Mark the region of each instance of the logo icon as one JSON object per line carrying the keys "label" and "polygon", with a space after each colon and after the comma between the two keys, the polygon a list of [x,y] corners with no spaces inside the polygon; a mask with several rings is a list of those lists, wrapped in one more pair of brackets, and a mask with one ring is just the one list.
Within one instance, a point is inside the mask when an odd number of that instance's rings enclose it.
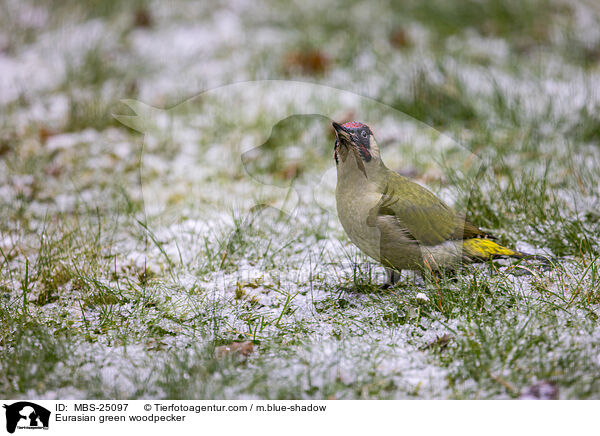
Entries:
{"label": "logo icon", "polygon": [[9,433],[14,433],[17,428],[22,429],[48,429],[50,416],[51,412],[43,407],[31,402],[22,401],[7,405],[2,405],[6,410],[6,428]]}

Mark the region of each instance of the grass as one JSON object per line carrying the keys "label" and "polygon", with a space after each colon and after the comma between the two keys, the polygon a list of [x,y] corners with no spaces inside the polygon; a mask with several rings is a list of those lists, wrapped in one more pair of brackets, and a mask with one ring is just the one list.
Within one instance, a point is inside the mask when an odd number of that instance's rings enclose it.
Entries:
{"label": "grass", "polygon": [[409,16],[435,29],[437,35],[444,37],[460,34],[467,28],[474,29],[479,33],[486,36],[505,38],[510,41],[530,40],[534,43],[545,42],[549,35],[549,21],[555,19],[560,12],[565,13],[569,10],[543,0],[539,1],[521,2],[501,0],[486,0],[484,1],[468,1],[457,4],[451,4],[441,1],[408,3]]}
{"label": "grass", "polygon": [[438,129],[442,129],[452,124],[460,124],[465,127],[477,122],[477,113],[470,100],[465,94],[463,86],[460,81],[450,77],[445,77],[443,84],[432,83],[425,72],[419,71],[413,79],[410,90],[410,96],[397,98],[389,103],[392,107]]}
{"label": "grass", "polygon": [[[600,44],[575,12],[583,3],[566,6],[551,0],[516,2],[507,0],[359,5],[347,6],[343,21],[330,5],[279,6],[267,0],[245,11],[203,7],[184,2],[166,10],[154,3],[119,5],[98,0],[89,4],[54,8],[41,2],[36,13],[28,2],[2,4],[12,23],[30,17],[29,25],[1,27],[0,50],[20,67],[11,73],[21,80],[19,95],[1,94],[4,115],[0,125],[0,391],[13,398],[65,398],[494,399],[515,398],[542,380],[556,386],[559,398],[600,399],[599,316],[600,298],[600,244],[598,128],[594,47]],[[383,292],[384,271],[352,246],[337,220],[332,190],[323,179],[333,167],[329,113],[339,121],[362,117],[338,101],[326,102],[321,114],[291,116],[273,122],[265,96],[245,95],[226,107],[201,95],[166,112],[171,126],[163,136],[143,135],[119,123],[112,113],[127,112],[118,101],[130,97],[161,108],[201,90],[236,81],[282,77],[330,85],[380,100],[413,118],[373,113],[371,123],[386,158],[443,196],[450,192],[457,207],[507,245],[551,256],[550,268],[527,261],[497,261],[466,267],[456,275],[425,276],[425,283],[409,272],[396,287]],[[262,188],[271,201],[282,195],[282,188],[298,194],[299,204],[290,215],[268,207],[253,208]],[[104,36],[81,48],[58,44],[63,27],[74,41],[101,22]],[[467,150],[482,160],[481,171],[475,179],[464,174],[461,158]],[[253,352],[220,354],[216,347],[251,341]],[[414,120],[420,120],[456,140],[448,150],[435,132]],[[32,77],[18,76],[28,58],[38,62]],[[251,49],[235,33],[257,35]],[[149,111],[159,132],[162,111]],[[45,60],[64,64],[64,69],[51,69]],[[597,23],[599,11],[585,9]]]}

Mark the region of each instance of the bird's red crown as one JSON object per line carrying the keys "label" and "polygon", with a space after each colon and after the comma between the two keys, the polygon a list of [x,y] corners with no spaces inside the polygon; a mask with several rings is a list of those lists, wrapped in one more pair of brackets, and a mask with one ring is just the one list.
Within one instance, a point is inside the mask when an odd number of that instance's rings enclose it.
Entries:
{"label": "bird's red crown", "polygon": [[352,121],[353,122],[348,122],[343,124],[342,127],[347,128],[353,128],[351,129],[357,128],[364,127],[367,125],[365,124],[360,122]]}

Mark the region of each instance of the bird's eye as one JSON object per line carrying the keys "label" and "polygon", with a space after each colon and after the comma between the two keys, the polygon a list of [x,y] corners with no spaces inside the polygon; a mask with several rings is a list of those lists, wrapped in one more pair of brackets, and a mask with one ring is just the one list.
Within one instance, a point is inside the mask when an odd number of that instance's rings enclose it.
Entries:
{"label": "bird's eye", "polygon": [[367,138],[368,135],[366,131],[363,130],[361,133],[361,134],[363,138]]}

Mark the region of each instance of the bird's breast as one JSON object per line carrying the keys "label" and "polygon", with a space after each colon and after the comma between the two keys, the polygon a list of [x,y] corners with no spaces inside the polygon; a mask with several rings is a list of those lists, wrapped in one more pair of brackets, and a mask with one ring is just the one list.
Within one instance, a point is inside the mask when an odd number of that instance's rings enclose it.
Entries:
{"label": "bird's breast", "polygon": [[340,183],[339,180],[336,189],[336,203],[339,219],[344,229],[353,243],[360,249],[371,257],[379,261],[380,259],[381,236],[379,230],[373,221],[369,219],[372,215],[377,213],[376,209],[381,198],[382,194],[377,192],[375,188],[366,184],[367,186],[358,186],[352,182],[346,183]]}

